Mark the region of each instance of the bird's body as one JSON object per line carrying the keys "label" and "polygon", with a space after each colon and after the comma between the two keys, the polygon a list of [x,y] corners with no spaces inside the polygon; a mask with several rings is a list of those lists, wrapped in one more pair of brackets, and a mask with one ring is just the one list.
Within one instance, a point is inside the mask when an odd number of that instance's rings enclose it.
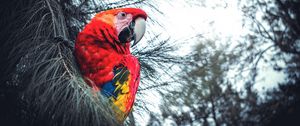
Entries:
{"label": "bird's body", "polygon": [[97,14],[85,27],[78,35],[75,45],[75,54],[81,71],[87,83],[92,87],[94,91],[99,92],[108,98],[113,103],[112,106],[115,111],[118,120],[124,120],[132,108],[139,83],[140,77],[140,65],[137,58],[130,53],[130,41],[136,37],[133,33],[135,32],[134,23],[138,23],[137,19],[141,17],[146,19],[146,15],[145,12],[139,9],[129,8],[117,9],[111,10]]}

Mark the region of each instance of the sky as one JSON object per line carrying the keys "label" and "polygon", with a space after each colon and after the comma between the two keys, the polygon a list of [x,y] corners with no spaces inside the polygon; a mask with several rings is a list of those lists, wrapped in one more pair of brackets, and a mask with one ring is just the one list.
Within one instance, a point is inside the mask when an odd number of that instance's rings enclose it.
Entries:
{"label": "sky", "polygon": [[[221,45],[223,41],[224,42],[230,41],[232,46],[237,45],[249,31],[249,27],[243,23],[243,17],[241,12],[238,6],[237,0],[226,0],[226,2],[219,0],[203,0],[206,5],[200,5],[195,2],[192,4],[188,3],[184,0],[174,0],[171,2],[161,1],[157,2],[160,11],[163,12],[163,15],[158,15],[157,12],[153,12],[150,10],[146,10],[150,17],[157,18],[160,22],[163,28],[159,27],[152,27],[148,30],[154,31],[156,33],[160,33],[167,38],[170,37],[174,40],[184,41],[189,39],[192,37],[199,35],[206,39],[213,39],[218,38],[217,44]],[[276,87],[276,82],[280,82],[284,81],[284,74],[276,72],[264,62],[259,62],[259,68],[261,68],[259,72],[261,76],[257,78],[258,83],[254,86],[257,90],[262,91],[264,89]],[[184,55],[188,53],[192,50],[196,43],[197,39],[191,39],[179,49],[180,54]],[[272,50],[266,51],[266,55],[272,55]],[[239,85],[238,88],[239,88],[244,85]],[[267,44],[264,46],[268,46]]]}
{"label": "sky", "polygon": [[[200,5],[195,2],[191,4],[184,0],[174,0],[170,2],[164,1],[157,1],[157,6],[163,14],[158,14],[150,8],[143,8],[153,20],[158,20],[161,26],[153,26],[150,21],[150,24],[147,29],[155,33],[162,33],[162,36],[166,38],[170,37],[172,40],[183,41],[188,43],[183,44],[179,51],[183,55],[189,53],[197,43],[195,41],[198,39],[190,39],[190,38],[198,35],[202,36],[207,39],[212,39],[217,38],[221,41],[216,41],[217,46],[219,42],[220,46],[224,42],[230,41],[233,46],[237,44],[242,38],[245,35],[249,32],[249,27],[243,23],[243,19],[242,14],[238,6],[237,0],[226,0],[226,2],[218,0],[209,0],[205,1],[206,5]],[[259,75],[256,80],[258,82],[253,86],[261,93],[266,89],[276,87],[276,83],[284,81],[284,74],[276,72],[264,62],[259,62]],[[156,95],[155,92],[146,98],[149,99],[155,99],[151,102],[155,103],[148,107],[153,111],[159,113],[159,104],[156,103],[160,100]],[[137,120],[142,126],[147,124],[149,117],[145,117],[143,113],[143,117],[135,116]],[[154,37],[146,34],[144,39],[140,43]],[[230,77],[234,77],[237,73],[233,70],[231,75],[227,75]],[[236,88],[240,89],[243,85],[237,82]],[[266,55],[272,55],[272,50],[266,51]],[[246,71],[244,76],[248,76]]]}

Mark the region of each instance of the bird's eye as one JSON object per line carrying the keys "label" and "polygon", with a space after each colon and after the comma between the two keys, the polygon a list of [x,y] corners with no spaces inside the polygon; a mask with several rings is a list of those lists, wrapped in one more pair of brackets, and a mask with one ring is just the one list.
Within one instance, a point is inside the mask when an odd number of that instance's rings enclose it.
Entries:
{"label": "bird's eye", "polygon": [[117,16],[119,19],[125,19],[126,15],[126,13],[124,12],[119,12]]}

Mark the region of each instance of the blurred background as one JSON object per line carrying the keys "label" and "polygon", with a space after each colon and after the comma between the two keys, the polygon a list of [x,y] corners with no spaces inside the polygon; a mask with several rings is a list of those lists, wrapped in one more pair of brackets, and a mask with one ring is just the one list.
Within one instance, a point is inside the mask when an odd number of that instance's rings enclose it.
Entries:
{"label": "blurred background", "polygon": [[[60,10],[56,17],[64,21],[56,20],[68,34],[65,38],[73,45],[77,34],[91,18],[95,13],[117,7],[138,7],[146,11],[149,17],[147,21],[147,30],[145,36],[138,45],[132,48],[132,53],[139,58],[142,68],[140,85],[129,125],[146,126],[196,126],[201,125],[205,126],[236,125],[299,125],[300,107],[300,1],[296,0],[170,0],[166,1],[150,0],[133,0],[129,1],[121,0],[41,0],[15,1],[10,2],[1,1],[1,24],[0,36],[2,43],[1,47],[14,46],[6,43],[10,40],[11,34],[22,34],[15,32],[22,26],[29,27],[28,23],[34,24],[34,18],[38,22],[43,17],[43,13],[39,14],[39,8],[33,8],[37,5],[45,5],[46,11],[52,8]],[[20,86],[18,80],[23,77],[16,77],[21,61],[20,59],[10,68],[6,67],[0,69],[2,71],[13,71],[13,74],[1,73],[1,103],[6,103],[0,107],[4,108],[17,102],[10,97],[15,97],[12,92],[19,92]],[[23,16],[28,17],[23,20],[29,20],[25,25],[7,25]],[[1,50],[1,64],[9,64],[6,50]],[[20,16],[21,11],[30,12]],[[2,113],[1,117],[3,121],[6,115]],[[5,113],[16,112],[8,109]],[[10,88],[9,95],[5,92]],[[46,35],[49,31],[43,31]],[[14,109],[20,108],[17,105]]]}

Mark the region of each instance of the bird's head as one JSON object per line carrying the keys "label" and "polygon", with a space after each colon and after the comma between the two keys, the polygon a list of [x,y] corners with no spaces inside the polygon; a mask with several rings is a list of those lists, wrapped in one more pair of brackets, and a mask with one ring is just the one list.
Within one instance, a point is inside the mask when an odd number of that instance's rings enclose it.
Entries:
{"label": "bird's head", "polygon": [[137,8],[118,8],[120,9],[115,9],[104,11],[99,13],[93,18],[94,22],[100,22],[102,31],[101,31],[107,39],[113,39],[116,43],[121,44],[127,44],[133,41],[133,42],[132,46],[136,45],[142,38],[145,32],[146,25],[145,22],[147,18],[147,14],[142,10]]}

